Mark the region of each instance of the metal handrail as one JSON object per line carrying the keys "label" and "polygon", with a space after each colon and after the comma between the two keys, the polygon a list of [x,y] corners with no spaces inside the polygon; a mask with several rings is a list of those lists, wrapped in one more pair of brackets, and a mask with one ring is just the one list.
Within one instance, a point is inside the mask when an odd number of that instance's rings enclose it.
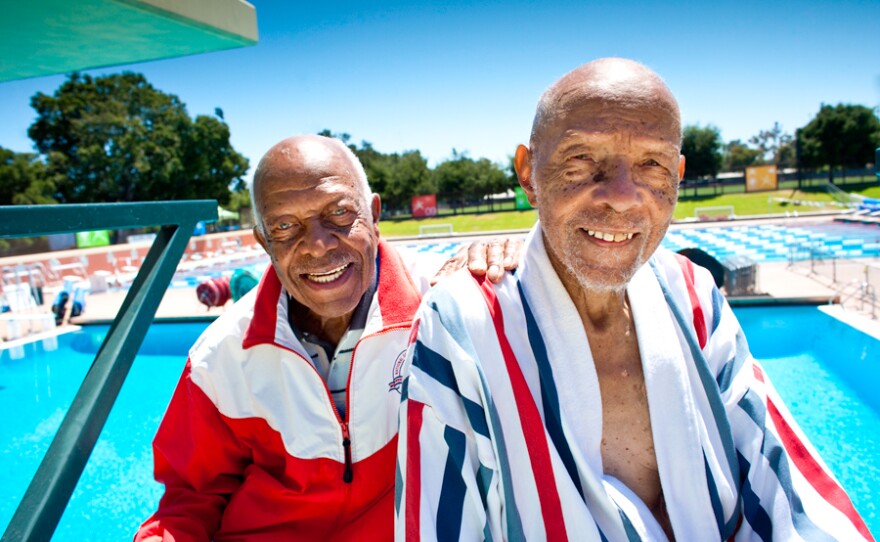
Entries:
{"label": "metal handrail", "polygon": [[876,312],[877,298],[875,290],[873,286],[867,282],[862,284],[860,297],[861,305],[860,310],[864,311],[864,304],[867,298],[871,305],[871,315],[872,319],[877,319]]}
{"label": "metal handrail", "polygon": [[[860,302],[860,311],[864,312],[866,300],[871,306],[871,319],[877,319],[877,313],[876,313],[878,301],[875,289],[869,282],[855,278],[845,283],[836,289],[837,293],[840,298],[839,303],[841,306],[845,306],[847,302],[857,297]],[[852,285],[858,285],[849,293],[844,295],[845,291]]]}
{"label": "metal handrail", "polygon": [[0,207],[0,237],[24,237],[104,229],[119,229],[156,226],[161,227],[100,348],[93,363],[2,538],[1,542],[48,541],[52,536],[80,477],[163,296],[198,221],[217,221],[217,202],[213,200],[192,201]]}

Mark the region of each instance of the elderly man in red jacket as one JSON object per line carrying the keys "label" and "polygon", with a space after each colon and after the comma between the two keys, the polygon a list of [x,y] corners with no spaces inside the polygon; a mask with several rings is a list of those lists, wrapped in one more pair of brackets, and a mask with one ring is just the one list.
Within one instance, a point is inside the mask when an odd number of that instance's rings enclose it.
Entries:
{"label": "elderly man in red jacket", "polygon": [[[154,441],[155,477],[167,487],[158,509],[141,527],[134,540],[289,540],[391,540],[393,529],[397,411],[401,396],[401,370],[413,315],[428,284],[428,274],[406,265],[400,255],[379,237],[380,197],[371,193],[362,165],[340,141],[318,136],[299,136],[280,142],[261,159],[254,178],[255,235],[273,261],[259,285],[210,326],[191,349],[189,360]],[[477,244],[470,267],[485,269],[488,260],[492,278],[501,279],[501,251],[497,243],[489,255]],[[507,253],[507,263],[513,266],[518,244]]]}

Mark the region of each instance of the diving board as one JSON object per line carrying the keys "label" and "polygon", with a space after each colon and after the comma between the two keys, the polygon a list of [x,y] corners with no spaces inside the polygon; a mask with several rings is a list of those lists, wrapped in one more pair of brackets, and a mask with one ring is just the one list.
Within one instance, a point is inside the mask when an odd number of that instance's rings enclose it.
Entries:
{"label": "diving board", "polygon": [[32,0],[26,1],[4,2],[0,8],[0,82],[109,66],[135,63],[223,50],[257,44],[258,35],[255,8],[247,2],[242,0]]}

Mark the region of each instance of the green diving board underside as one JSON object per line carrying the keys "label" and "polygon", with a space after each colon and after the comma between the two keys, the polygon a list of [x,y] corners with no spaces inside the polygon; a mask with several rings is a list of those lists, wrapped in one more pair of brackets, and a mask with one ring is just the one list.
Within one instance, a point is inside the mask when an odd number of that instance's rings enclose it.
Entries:
{"label": "green diving board underside", "polygon": [[252,5],[242,0],[29,0],[4,2],[0,8],[0,82],[63,73],[80,70],[184,56],[241,47],[256,44],[258,38],[256,12]]}
{"label": "green diving board underside", "polygon": [[198,221],[217,221],[217,203],[214,199],[193,201],[25,206],[0,206],[0,238],[48,235],[54,233],[160,226],[159,231],[132,284],[111,327],[24,496],[0,541],[5,542],[33,542],[50,540],[82,473],[166,290]]}

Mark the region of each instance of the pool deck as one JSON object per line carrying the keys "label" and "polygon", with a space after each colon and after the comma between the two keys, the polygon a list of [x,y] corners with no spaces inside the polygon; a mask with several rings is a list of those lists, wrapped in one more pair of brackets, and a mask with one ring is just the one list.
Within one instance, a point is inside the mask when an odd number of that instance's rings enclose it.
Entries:
{"label": "pool deck", "polygon": [[[838,299],[839,295],[832,285],[822,281],[823,277],[811,272],[808,263],[791,267],[785,262],[757,264],[757,288],[759,297],[792,300],[814,299],[820,302],[833,302]],[[217,316],[226,310],[222,307],[207,308],[198,301],[194,287],[168,288],[157,311],[157,318],[168,318],[210,316]],[[114,317],[125,296],[125,291],[113,291],[87,296],[87,310],[81,318],[72,319],[76,323],[85,323],[97,320],[109,320]],[[880,260],[875,259],[874,264],[880,266]]]}
{"label": "pool deck", "polygon": [[[802,270],[789,268],[786,262],[760,264],[757,269],[757,279],[758,289],[763,296],[784,299],[821,298],[832,300],[838,296],[834,289],[817,281]],[[195,288],[190,287],[168,288],[157,311],[157,318],[193,317],[198,316],[215,316],[223,313],[225,309],[221,307],[207,308],[197,300]],[[84,323],[96,320],[105,320],[113,318],[121,305],[126,291],[112,291],[87,296],[86,303],[87,309],[82,318],[73,318],[74,323]]]}

